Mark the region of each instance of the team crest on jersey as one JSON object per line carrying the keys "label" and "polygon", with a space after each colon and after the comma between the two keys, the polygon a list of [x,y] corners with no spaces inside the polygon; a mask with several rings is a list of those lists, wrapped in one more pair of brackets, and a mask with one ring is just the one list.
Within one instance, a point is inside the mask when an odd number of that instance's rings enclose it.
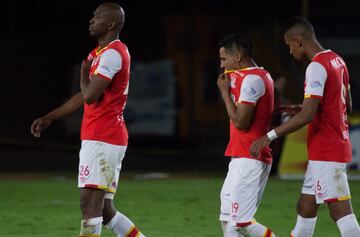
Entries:
{"label": "team crest on jersey", "polygon": [[313,88],[321,88],[323,86],[321,82],[319,81],[312,81],[310,85],[312,89]]}
{"label": "team crest on jersey", "polygon": [[95,57],[92,63],[92,65],[94,65],[98,64],[98,63],[100,59],[100,57]]}
{"label": "team crest on jersey", "polygon": [[228,76],[230,80],[230,87],[232,88],[236,88],[236,79],[237,77],[233,74],[228,74]]}

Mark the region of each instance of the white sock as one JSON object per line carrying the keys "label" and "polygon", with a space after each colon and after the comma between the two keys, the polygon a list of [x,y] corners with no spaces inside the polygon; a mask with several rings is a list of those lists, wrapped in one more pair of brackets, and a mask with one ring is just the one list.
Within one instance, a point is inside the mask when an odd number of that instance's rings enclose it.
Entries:
{"label": "white sock", "polygon": [[233,226],[230,222],[225,221],[221,221],[222,228],[224,237],[243,237],[237,230],[237,228]]}
{"label": "white sock", "polygon": [[79,236],[82,237],[100,237],[101,233],[103,217],[97,217],[96,218],[92,218],[84,220],[81,221],[81,228]]}
{"label": "white sock", "polygon": [[245,227],[238,227],[238,231],[244,236],[259,237],[276,237],[275,235],[270,229],[263,225],[257,222],[255,222]]}
{"label": "white sock", "polygon": [[114,233],[119,237],[145,237],[135,226],[131,220],[124,215],[119,212],[117,212],[113,218],[105,225],[105,227]]}
{"label": "white sock", "polygon": [[291,237],[312,237],[314,231],[317,218],[318,217],[310,218],[304,218],[299,215],[298,214],[296,225],[292,232],[291,233]]}
{"label": "white sock", "polygon": [[336,222],[339,229],[342,237],[360,237],[360,228],[355,215],[354,214],[350,214],[341,218]]}

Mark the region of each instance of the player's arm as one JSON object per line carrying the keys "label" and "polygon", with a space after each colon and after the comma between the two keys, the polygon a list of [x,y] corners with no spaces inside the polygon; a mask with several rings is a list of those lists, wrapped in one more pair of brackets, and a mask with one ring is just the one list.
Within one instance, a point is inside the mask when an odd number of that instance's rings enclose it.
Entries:
{"label": "player's arm", "polygon": [[352,101],[351,92],[350,85],[349,83],[348,88],[347,94],[346,101],[347,112],[350,113],[352,112]]}
{"label": "player's arm", "polygon": [[98,75],[92,75],[90,80],[89,74],[90,64],[92,63],[87,60],[83,60],[82,64],[81,65],[80,84],[81,92],[85,103],[90,104],[94,103],[97,101],[108,85],[110,81]]}
{"label": "player's arm", "polygon": [[98,66],[90,76],[89,73],[91,62],[88,60],[83,60],[81,67],[81,72],[80,85],[82,94],[84,98],[85,103],[90,104],[97,102],[111,81],[114,75],[120,70],[122,65],[122,61],[121,57],[119,53],[113,49],[109,49],[104,52],[100,57]]}
{"label": "player's arm", "polygon": [[252,146],[250,148],[250,154],[255,157],[257,157],[263,148],[269,145],[271,141],[277,138],[277,137],[286,135],[299,129],[306,125],[312,121],[316,113],[318,106],[323,95],[326,79],[327,81],[327,75],[326,71],[324,67],[318,63],[312,62],[308,67],[306,71],[306,77],[305,98],[302,105],[300,112],[295,115],[289,120],[283,124],[276,128],[271,131],[267,134],[253,142]]}
{"label": "player's arm", "polygon": [[[255,75],[249,75],[244,78],[240,90],[240,98],[236,106],[231,98],[229,90],[224,90],[225,86],[219,86],[220,91],[226,107],[228,114],[234,125],[234,126],[240,130],[247,130],[251,124],[255,112],[256,104],[265,91],[265,87],[263,82],[261,78]],[[228,77],[227,79],[226,79],[229,84]]]}
{"label": "player's arm", "polygon": [[53,110],[44,116],[41,117],[34,120],[31,126],[31,133],[36,137],[40,137],[42,131],[48,127],[54,119],[55,120],[60,119],[66,115],[71,113],[79,109],[83,104],[84,103],[82,93],[79,92],[68,100],[64,104]]}
{"label": "player's arm", "polygon": [[281,125],[275,129],[274,130],[278,137],[279,136],[283,136],[298,130],[312,121],[315,115],[320,101],[319,99],[311,98],[305,98],[303,102],[301,110],[296,114],[287,122]]}

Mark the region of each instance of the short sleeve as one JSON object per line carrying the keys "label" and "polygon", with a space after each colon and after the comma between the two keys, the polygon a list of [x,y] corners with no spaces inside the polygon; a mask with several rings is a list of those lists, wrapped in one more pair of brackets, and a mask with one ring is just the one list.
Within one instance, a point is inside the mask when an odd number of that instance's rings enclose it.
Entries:
{"label": "short sleeve", "polygon": [[112,49],[107,49],[100,57],[99,64],[96,69],[94,73],[96,75],[98,75],[108,80],[112,79],[116,73],[120,71],[122,66],[122,59],[120,55],[116,50]]}
{"label": "short sleeve", "polygon": [[247,75],[243,80],[240,91],[239,103],[245,103],[256,104],[261,97],[265,94],[265,85],[263,81],[260,76],[256,75]]}
{"label": "short sleeve", "polygon": [[311,62],[307,68],[306,70],[305,81],[306,86],[305,87],[305,98],[316,98],[321,99],[323,96],[324,89],[325,87],[325,83],[327,79],[327,73],[325,69],[320,63],[316,62]]}

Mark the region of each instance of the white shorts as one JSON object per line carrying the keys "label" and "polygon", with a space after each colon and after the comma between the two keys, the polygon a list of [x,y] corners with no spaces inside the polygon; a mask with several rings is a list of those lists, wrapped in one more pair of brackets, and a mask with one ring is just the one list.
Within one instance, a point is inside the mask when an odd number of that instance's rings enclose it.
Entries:
{"label": "white shorts", "polygon": [[242,225],[246,225],[254,221],[254,216],[256,212],[263,194],[268,178],[271,167],[271,165],[257,160],[246,158],[233,158],[230,162],[228,172],[221,191],[220,198],[221,202],[220,215],[220,221],[230,221],[233,226],[241,227]]}
{"label": "white shorts", "polygon": [[325,161],[314,161],[310,160],[308,164],[302,189],[302,194],[315,195],[316,200],[317,204],[326,203],[337,201],[350,199],[350,191],[347,179],[346,168],[346,163],[331,162]]}
{"label": "white shorts", "polygon": [[80,158],[79,163],[78,186],[80,188],[91,188],[104,190],[108,193],[115,193],[117,188],[118,181],[122,163],[123,158],[124,158],[127,146],[122,146],[114,145],[98,141],[88,140],[83,140],[82,143],[79,156]]}

